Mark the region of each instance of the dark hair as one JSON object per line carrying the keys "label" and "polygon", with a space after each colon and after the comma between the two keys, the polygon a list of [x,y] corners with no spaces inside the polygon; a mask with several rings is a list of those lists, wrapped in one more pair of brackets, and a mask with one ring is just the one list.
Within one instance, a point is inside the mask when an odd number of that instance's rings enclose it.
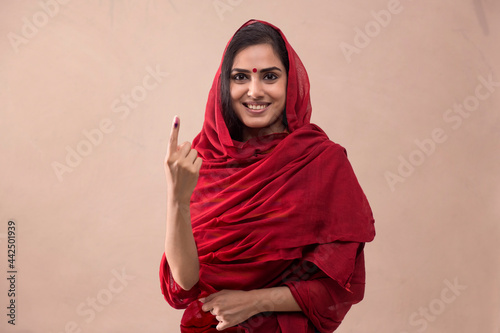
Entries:
{"label": "dark hair", "polygon": [[[271,45],[275,53],[280,59],[286,70],[287,76],[289,69],[289,61],[285,43],[279,32],[270,26],[259,22],[257,22],[242,28],[235,34],[227,48],[222,62],[220,84],[222,114],[232,139],[242,142],[243,125],[233,110],[230,91],[230,86],[231,72],[235,57],[237,53],[250,46],[261,44],[267,44]],[[287,129],[286,113],[283,109],[283,123]]]}

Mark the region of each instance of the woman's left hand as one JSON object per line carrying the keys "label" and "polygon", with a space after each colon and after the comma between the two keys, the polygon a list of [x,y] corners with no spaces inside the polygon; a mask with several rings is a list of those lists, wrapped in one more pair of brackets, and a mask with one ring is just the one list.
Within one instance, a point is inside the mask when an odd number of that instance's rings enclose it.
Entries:
{"label": "woman's left hand", "polygon": [[234,290],[222,290],[199,300],[203,303],[202,310],[206,312],[210,311],[219,322],[216,329],[220,331],[227,328],[231,327],[243,322],[254,315],[258,314],[258,300],[254,298],[252,293],[248,291]]}

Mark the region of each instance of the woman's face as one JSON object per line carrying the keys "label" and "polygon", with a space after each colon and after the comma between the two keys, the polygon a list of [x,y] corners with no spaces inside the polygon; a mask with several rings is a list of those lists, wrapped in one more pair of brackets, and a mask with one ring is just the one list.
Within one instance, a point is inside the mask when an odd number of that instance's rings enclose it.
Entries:
{"label": "woman's face", "polygon": [[250,138],[284,131],[282,120],[282,114],[285,107],[287,83],[286,69],[279,58],[274,52],[272,46],[268,44],[258,44],[246,48],[236,54],[232,67],[230,83],[230,91],[233,109],[240,120],[244,125],[243,138],[245,142]]}

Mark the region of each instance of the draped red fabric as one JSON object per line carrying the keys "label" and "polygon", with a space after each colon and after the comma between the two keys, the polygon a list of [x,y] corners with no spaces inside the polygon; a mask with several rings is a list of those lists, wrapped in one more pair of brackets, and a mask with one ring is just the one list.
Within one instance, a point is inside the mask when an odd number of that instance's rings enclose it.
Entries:
{"label": "draped red fabric", "polygon": [[181,332],[217,332],[215,316],[201,311],[201,304],[197,299],[224,289],[247,290],[284,286],[289,287],[302,312],[288,313],[268,310],[225,332],[301,333],[318,331],[331,332],[336,329],[351,306],[363,299],[365,279],[363,250],[365,242],[373,240],[375,233],[371,209],[342,147],[332,142],[318,126],[310,123],[311,111],[308,76],[301,61],[280,30],[267,22],[250,20],[241,27],[258,22],[270,25],[280,33],[286,44],[289,58],[289,67],[286,106],[288,132],[268,135],[251,139],[246,142],[232,141],[222,115],[219,90],[221,68],[217,71],[208,99],[203,127],[192,143],[203,161],[199,179],[191,200],[191,219],[200,261],[200,280],[191,290],[185,291],[174,281],[164,254],[160,266],[161,289],[168,303],[176,309],[186,308],[181,323]]}

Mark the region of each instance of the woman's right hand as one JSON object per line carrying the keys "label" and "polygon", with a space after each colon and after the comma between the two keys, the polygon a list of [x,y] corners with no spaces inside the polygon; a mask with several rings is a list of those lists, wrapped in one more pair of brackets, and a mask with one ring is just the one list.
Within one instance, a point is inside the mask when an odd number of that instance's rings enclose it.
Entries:
{"label": "woman's right hand", "polygon": [[180,120],[178,116],[174,116],[167,152],[164,163],[167,184],[167,188],[169,199],[184,203],[189,204],[191,196],[198,180],[200,167],[201,169],[202,161],[195,149],[191,149],[191,143],[185,142],[178,146],[178,136],[180,125]]}
{"label": "woman's right hand", "polygon": [[176,115],[173,122],[168,146],[164,164],[166,176],[168,196],[167,205],[166,230],[165,243],[165,256],[170,267],[173,279],[177,282],[182,289],[189,290],[196,284],[199,279],[199,262],[197,249],[192,230],[190,215],[190,200],[198,179],[202,161],[196,150],[192,149],[190,142],[185,142],[179,146],[177,142],[180,124],[179,118]]}

